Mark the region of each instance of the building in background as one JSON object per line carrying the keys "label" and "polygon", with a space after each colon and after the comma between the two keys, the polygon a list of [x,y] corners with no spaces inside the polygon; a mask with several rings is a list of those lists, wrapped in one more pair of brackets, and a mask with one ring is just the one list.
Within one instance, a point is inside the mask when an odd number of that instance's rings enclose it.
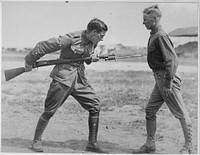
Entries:
{"label": "building in background", "polygon": [[171,38],[171,39],[173,42],[175,47],[179,47],[177,46],[182,45],[189,42],[197,42],[198,40],[198,27],[188,27],[186,28],[178,28],[172,31],[168,34]]}
{"label": "building in background", "polygon": [[186,28],[178,28],[174,30],[168,34],[170,37],[175,47],[175,50],[178,56],[191,57],[189,56],[198,57],[198,27],[188,27]]}

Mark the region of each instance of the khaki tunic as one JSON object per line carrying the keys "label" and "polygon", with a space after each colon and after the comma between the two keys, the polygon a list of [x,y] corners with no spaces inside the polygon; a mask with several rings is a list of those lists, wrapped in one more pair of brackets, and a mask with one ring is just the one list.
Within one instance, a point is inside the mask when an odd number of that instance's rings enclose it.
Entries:
{"label": "khaki tunic", "polygon": [[[87,57],[94,53],[94,50],[96,46],[90,41],[86,38],[84,29],[83,31],[78,31],[61,36],[52,38],[46,41],[42,41],[37,44],[30,52],[25,58],[25,59],[28,64],[32,64],[46,54],[60,50],[61,50],[60,57],[60,59],[73,59],[78,58]],[[74,63],[55,65],[50,75],[50,77],[54,79],[59,82],[68,86],[71,86],[75,78],[79,73],[80,77],[83,82],[83,83],[87,83],[87,80],[84,74],[85,68],[84,63],[82,62],[76,62],[78,63]]]}

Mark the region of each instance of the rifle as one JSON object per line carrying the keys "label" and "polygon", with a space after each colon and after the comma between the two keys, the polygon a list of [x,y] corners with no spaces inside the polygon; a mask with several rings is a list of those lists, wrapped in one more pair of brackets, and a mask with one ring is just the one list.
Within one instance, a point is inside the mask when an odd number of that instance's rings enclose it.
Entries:
{"label": "rifle", "polygon": [[[58,59],[48,60],[44,60],[36,61],[32,66],[32,68],[36,68],[46,66],[61,64],[65,64],[69,63],[78,62],[91,61],[94,59],[91,57],[83,57],[85,58],[69,59]],[[4,71],[6,81],[8,81],[24,73],[25,71],[25,67],[18,67],[20,68],[9,69]],[[104,59],[106,61],[121,59],[133,57],[140,57],[143,55],[137,55],[139,54],[133,55],[131,55],[118,57],[114,54],[109,54],[111,55],[107,55],[97,56],[98,59]]]}

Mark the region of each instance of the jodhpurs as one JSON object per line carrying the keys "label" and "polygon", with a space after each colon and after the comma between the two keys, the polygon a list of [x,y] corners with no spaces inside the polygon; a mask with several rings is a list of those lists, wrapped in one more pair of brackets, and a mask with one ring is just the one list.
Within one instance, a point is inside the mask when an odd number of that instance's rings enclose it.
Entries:
{"label": "jodhpurs", "polygon": [[156,120],[156,114],[157,112],[164,102],[165,102],[174,116],[178,119],[185,119],[185,120],[188,125],[191,124],[191,121],[189,117],[183,101],[180,91],[181,82],[180,78],[177,77],[179,76],[175,76],[173,80],[173,85],[172,89],[173,93],[168,96],[166,96],[163,92],[164,75],[164,71],[156,71],[158,72],[154,72],[154,77],[156,82],[148,103],[145,110],[146,110],[146,119],[149,120]]}
{"label": "jodhpurs", "polygon": [[42,113],[42,118],[46,120],[48,120],[54,115],[57,110],[66,100],[69,96],[70,95],[74,97],[84,109],[88,110],[91,115],[98,115],[100,110],[100,103],[98,98],[95,93],[93,89],[89,84],[85,84],[81,82],[79,78],[76,77],[71,87],[65,85],[55,80],[54,80],[51,82],[49,90],[47,96],[45,100],[45,109],[43,115]]}

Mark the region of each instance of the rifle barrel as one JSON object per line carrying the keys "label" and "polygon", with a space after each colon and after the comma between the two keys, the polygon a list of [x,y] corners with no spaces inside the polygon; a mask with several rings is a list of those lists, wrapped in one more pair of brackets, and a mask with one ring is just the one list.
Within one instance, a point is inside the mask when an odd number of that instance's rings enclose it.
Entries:
{"label": "rifle barrel", "polygon": [[123,59],[135,57],[142,57],[142,55],[138,54],[134,54],[136,55],[132,55],[120,56],[116,58],[118,59]]}

